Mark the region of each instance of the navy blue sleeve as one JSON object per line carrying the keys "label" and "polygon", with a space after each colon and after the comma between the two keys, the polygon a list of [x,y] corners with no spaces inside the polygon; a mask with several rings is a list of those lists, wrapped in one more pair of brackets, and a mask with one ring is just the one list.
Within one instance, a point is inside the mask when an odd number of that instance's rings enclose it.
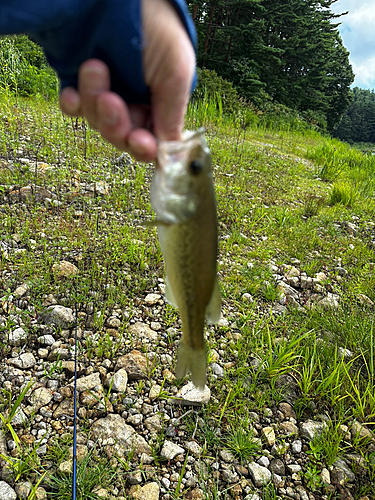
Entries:
{"label": "navy blue sleeve", "polygon": [[[111,89],[119,94],[129,103],[149,103],[150,95],[149,90],[144,81],[142,67],[142,37],[140,0],[0,0],[0,34],[29,33],[31,38],[43,46],[49,63],[57,72],[61,80],[62,87],[70,85],[77,86],[77,75],[79,66],[88,59],[93,58],[101,59],[108,65],[111,75]],[[193,23],[184,0],[169,0],[176,9],[184,25],[195,48],[196,48],[196,34]]]}

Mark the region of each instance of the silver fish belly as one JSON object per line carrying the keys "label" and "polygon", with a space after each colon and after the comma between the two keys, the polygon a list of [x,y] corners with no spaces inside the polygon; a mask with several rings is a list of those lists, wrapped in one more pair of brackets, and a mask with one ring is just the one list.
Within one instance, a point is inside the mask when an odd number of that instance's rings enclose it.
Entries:
{"label": "silver fish belly", "polygon": [[202,389],[206,382],[206,354],[204,336],[204,326],[205,316],[212,324],[220,319],[221,299],[216,271],[217,249],[217,230],[216,207],[212,177],[211,156],[204,138],[204,129],[195,132],[185,131],[181,141],[160,142],[157,165],[151,189],[151,202],[156,213],[160,246],[164,257],[166,270],[166,300],[178,308],[181,317],[183,333],[179,350],[175,376],[180,378],[191,372],[193,384]]}

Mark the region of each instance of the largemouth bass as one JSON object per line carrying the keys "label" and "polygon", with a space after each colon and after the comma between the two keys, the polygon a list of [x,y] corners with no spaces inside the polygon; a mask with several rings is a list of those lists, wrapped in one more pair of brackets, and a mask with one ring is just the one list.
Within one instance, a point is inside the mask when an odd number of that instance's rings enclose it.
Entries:
{"label": "largemouth bass", "polygon": [[157,163],[151,189],[151,203],[157,216],[158,236],[166,267],[165,294],[168,302],[178,308],[181,317],[183,333],[177,359],[176,376],[181,378],[191,371],[192,381],[197,388],[204,388],[206,381],[206,354],[204,336],[204,322],[206,317],[209,322],[214,323],[220,319],[221,298],[216,271],[217,247],[217,221],[210,152],[204,137],[204,129],[200,129],[195,132],[185,131],[181,141],[161,141],[159,145]]}

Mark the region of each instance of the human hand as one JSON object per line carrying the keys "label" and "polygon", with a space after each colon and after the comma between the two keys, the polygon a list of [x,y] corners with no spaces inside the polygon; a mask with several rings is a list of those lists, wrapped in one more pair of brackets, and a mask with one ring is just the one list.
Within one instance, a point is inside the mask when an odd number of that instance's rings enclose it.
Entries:
{"label": "human hand", "polygon": [[127,150],[141,161],[149,161],[155,158],[157,153],[157,139],[168,140],[179,140],[184,124],[184,120],[195,70],[195,53],[187,33],[177,13],[168,0],[141,0],[144,38],[143,61],[144,78],[151,91],[151,106],[128,104],[117,94],[110,90],[110,76],[108,68],[105,63],[97,59],[90,59],[80,66],[78,78],[78,90],[67,86],[60,95],[60,106],[63,112],[72,116],[83,116],[93,128],[99,130],[102,136],[121,150]]}

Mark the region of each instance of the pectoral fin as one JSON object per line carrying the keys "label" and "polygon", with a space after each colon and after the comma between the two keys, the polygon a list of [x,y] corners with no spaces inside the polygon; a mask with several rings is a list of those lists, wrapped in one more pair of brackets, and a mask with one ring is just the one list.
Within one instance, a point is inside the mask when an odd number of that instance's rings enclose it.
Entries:
{"label": "pectoral fin", "polygon": [[206,309],[206,316],[208,323],[213,324],[217,323],[220,319],[221,313],[221,293],[219,285],[217,278],[216,277],[212,295],[209,303]]}
{"label": "pectoral fin", "polygon": [[146,221],[139,223],[139,225],[150,228],[153,227],[155,227],[168,226],[169,224],[165,222],[158,220],[152,220],[150,221]]}

